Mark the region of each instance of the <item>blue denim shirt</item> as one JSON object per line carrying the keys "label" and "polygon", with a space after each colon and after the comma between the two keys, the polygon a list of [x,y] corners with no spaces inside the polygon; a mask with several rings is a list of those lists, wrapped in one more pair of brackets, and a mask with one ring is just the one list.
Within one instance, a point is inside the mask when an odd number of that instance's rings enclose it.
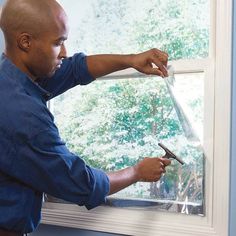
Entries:
{"label": "blue denim shirt", "polygon": [[41,217],[42,193],[44,192],[56,197],[81,205],[85,205],[89,209],[97,206],[105,202],[105,198],[109,191],[109,181],[107,175],[102,171],[90,167],[79,157],[69,151],[60,137],[52,115],[46,105],[46,101],[79,84],[84,85],[94,81],[88,71],[86,63],[86,56],[81,53],[63,60],[61,67],[52,78],[45,78],[39,84],[35,83],[21,71],[3,54],[0,59],[0,228],[25,233],[33,231],[39,223]]}

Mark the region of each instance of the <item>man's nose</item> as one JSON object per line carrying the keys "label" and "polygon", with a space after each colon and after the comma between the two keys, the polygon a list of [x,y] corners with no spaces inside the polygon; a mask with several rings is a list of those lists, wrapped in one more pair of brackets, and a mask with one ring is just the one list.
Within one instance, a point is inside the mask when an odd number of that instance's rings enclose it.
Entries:
{"label": "man's nose", "polygon": [[61,58],[66,58],[67,56],[67,52],[66,48],[64,44],[62,44],[61,49],[59,56]]}

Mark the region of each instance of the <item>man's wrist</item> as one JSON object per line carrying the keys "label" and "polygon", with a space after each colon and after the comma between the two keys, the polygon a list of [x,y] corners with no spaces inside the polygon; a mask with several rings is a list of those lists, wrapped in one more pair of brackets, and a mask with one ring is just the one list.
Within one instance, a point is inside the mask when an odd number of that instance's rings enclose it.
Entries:
{"label": "man's wrist", "polygon": [[139,163],[135,165],[131,168],[133,168],[134,176],[134,181],[137,182],[141,181],[140,170],[140,168]]}
{"label": "man's wrist", "polygon": [[134,62],[135,54],[128,54],[124,56],[126,57],[124,61],[125,62],[125,66],[128,68],[134,68]]}

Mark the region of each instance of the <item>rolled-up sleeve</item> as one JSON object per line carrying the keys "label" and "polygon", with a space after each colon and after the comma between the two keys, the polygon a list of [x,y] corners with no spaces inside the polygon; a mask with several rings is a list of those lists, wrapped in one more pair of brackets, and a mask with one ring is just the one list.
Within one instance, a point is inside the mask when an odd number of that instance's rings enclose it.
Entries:
{"label": "rolled-up sleeve", "polygon": [[86,55],[82,53],[77,53],[70,57],[64,59],[60,69],[58,69],[53,77],[44,79],[39,82],[40,86],[46,90],[51,93],[50,99],[61,94],[69,89],[74,87],[77,85],[86,85],[90,83],[95,80],[89,72],[87,65]]}
{"label": "rolled-up sleeve", "polygon": [[10,174],[27,185],[38,191],[47,193],[51,195],[80,205],[84,205],[89,209],[93,208],[105,202],[109,189],[109,180],[107,176],[103,171],[87,166],[85,162],[78,156],[70,152],[60,138],[56,128],[42,131],[27,141],[18,146],[18,150]]}

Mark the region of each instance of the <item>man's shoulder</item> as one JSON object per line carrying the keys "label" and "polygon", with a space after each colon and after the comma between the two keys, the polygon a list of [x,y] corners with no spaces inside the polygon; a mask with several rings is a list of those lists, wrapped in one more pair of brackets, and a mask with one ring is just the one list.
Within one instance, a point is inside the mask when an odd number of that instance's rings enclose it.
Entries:
{"label": "man's shoulder", "polygon": [[0,127],[6,127],[6,129],[11,129],[13,133],[20,132],[24,133],[30,136],[38,132],[38,130],[48,127],[53,124],[53,117],[47,107],[45,102],[32,96],[21,85],[11,81],[11,79],[5,77],[1,77],[0,73],[0,97],[1,95],[0,104],[0,112],[2,115],[0,118]]}

